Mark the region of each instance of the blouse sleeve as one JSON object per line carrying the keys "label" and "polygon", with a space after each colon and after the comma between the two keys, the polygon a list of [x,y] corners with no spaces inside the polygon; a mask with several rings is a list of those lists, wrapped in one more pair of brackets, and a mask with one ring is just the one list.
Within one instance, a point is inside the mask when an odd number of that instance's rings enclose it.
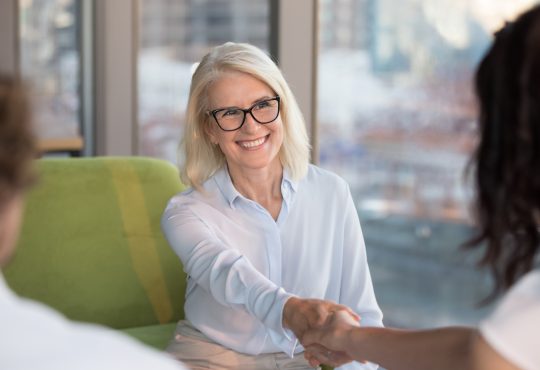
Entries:
{"label": "blouse sleeve", "polygon": [[287,299],[292,296],[263,275],[237,250],[227,246],[217,238],[200,217],[190,210],[189,206],[180,203],[167,207],[162,218],[162,228],[169,243],[183,263],[184,269],[189,276],[199,285],[213,296],[216,301],[225,306],[244,310],[262,322],[266,327],[288,340],[282,341],[280,346],[287,353],[295,345],[287,342],[295,341],[282,326],[282,312]]}

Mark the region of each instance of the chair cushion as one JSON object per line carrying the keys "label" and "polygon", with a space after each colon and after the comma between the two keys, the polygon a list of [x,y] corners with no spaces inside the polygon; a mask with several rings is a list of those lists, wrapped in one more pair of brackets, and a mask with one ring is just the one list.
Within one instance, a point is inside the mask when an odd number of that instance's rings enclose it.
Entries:
{"label": "chair cushion", "polygon": [[37,162],[40,182],[30,193],[27,199],[26,211],[17,253],[5,272],[6,279],[12,288],[21,295],[44,302],[72,319],[102,324],[115,328],[126,328],[174,322],[183,317],[185,278],[179,259],[171,250],[163,236],[160,227],[160,217],[168,199],[183,189],[176,168],[166,161],[137,157],[99,157],[95,158],[45,159]]}

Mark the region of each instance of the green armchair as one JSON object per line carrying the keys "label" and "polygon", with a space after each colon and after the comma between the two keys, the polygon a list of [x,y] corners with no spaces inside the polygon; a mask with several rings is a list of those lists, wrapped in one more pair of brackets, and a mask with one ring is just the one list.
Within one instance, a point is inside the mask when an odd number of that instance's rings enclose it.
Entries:
{"label": "green armchair", "polygon": [[160,230],[160,218],[168,199],[183,188],[174,166],[165,161],[138,157],[97,157],[95,158],[43,159],[36,161],[40,181],[27,197],[25,215],[18,248],[15,256],[5,272],[6,281],[20,295],[43,302],[61,312],[70,319],[101,324],[123,331],[151,346],[163,349],[173,334],[176,322],[182,318],[186,278],[179,260],[168,245]]}

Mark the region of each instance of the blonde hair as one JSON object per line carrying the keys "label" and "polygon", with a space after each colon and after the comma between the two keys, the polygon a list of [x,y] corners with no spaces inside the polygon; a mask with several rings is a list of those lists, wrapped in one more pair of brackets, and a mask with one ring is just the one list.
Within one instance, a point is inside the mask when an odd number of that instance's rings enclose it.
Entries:
{"label": "blonde hair", "polygon": [[267,54],[256,47],[248,44],[228,42],[214,48],[204,57],[193,74],[187,108],[184,136],[179,149],[179,158],[181,177],[184,183],[200,190],[203,183],[225,164],[225,158],[219,147],[211,143],[207,130],[213,118],[206,113],[209,109],[208,91],[212,84],[226,72],[240,72],[248,74],[267,84],[275,93],[281,97],[281,108],[280,113],[284,131],[283,143],[279,153],[279,157],[283,166],[287,168],[293,180],[298,180],[305,176],[308,167],[310,146],[303,117],[296,101],[280,70]]}

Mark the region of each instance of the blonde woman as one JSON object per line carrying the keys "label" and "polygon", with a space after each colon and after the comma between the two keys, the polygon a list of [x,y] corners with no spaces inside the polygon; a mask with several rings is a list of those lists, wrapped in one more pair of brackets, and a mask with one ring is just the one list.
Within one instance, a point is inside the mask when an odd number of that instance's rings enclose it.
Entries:
{"label": "blonde woman", "polygon": [[[302,355],[303,347],[299,344],[306,329],[321,326],[332,312],[342,312],[366,326],[382,326],[382,314],[376,302],[366,258],[366,251],[358,218],[347,183],[338,176],[309,164],[309,145],[304,121],[291,91],[277,66],[264,52],[248,44],[227,43],[215,48],[203,58],[192,78],[183,148],[185,160],[181,167],[182,180],[192,188],[171,198],[162,218],[162,226],[169,243],[180,258],[189,277],[185,305],[186,320],[180,322],[168,350],[193,369],[307,369],[311,367]],[[377,368],[374,364],[347,364],[343,369]]]}

